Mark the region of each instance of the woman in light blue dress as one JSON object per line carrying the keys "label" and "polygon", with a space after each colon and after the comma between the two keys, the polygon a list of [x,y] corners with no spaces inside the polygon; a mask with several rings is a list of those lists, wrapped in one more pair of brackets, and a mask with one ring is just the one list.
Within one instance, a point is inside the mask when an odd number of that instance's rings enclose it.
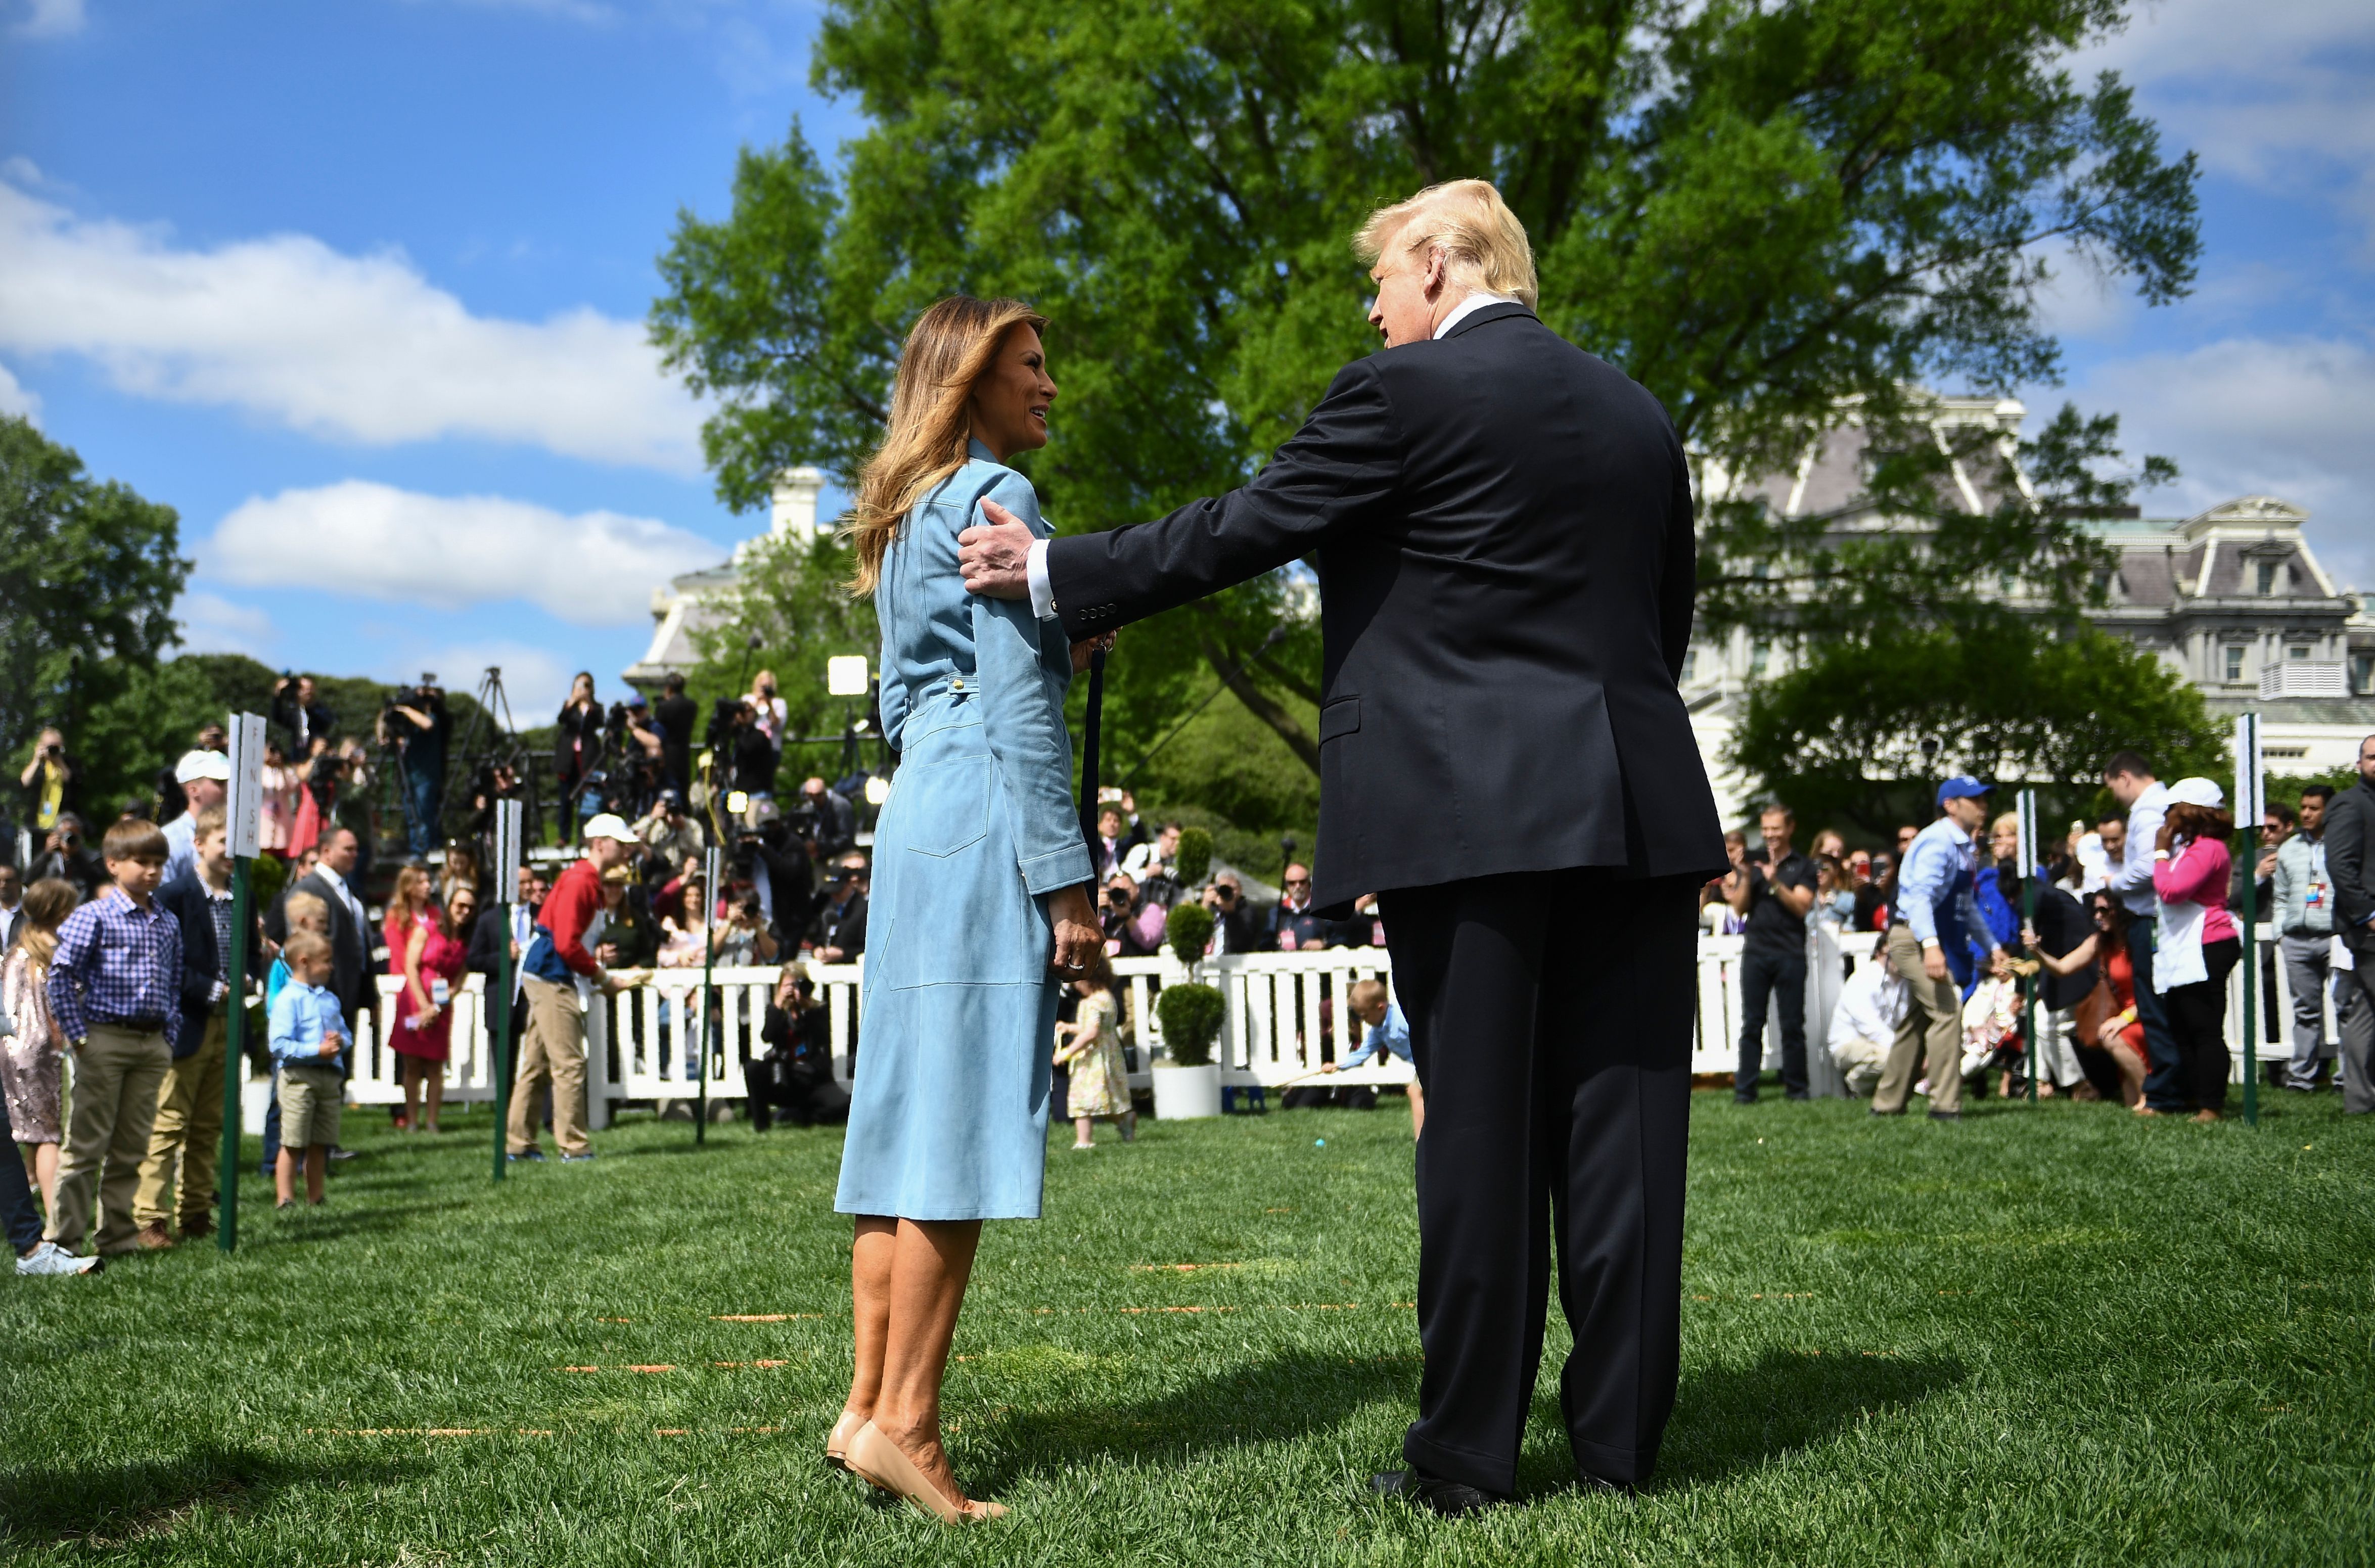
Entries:
{"label": "woman in light blue dress", "polygon": [[1038,317],[1017,301],[955,298],[934,304],[916,323],[903,351],[887,437],[861,478],[856,510],[857,591],[873,593],[882,632],[880,711],[902,761],[877,829],[857,1064],[835,1208],[854,1216],[855,1379],[827,1456],[951,1522],[1002,1513],[997,1504],[966,1501],[941,1452],[939,1389],[982,1220],[1039,1216],[1046,1138],[1051,1043],[1060,978],[1103,939],[1087,890],[1093,871],[1071,796],[1071,758],[1062,703],[1075,664],[1057,621],[1037,621],[1028,605],[969,595],[958,570],[958,537],[992,501],[1046,535],[1032,486],[1002,460],[1044,444],[1055,385],[1046,375]]}

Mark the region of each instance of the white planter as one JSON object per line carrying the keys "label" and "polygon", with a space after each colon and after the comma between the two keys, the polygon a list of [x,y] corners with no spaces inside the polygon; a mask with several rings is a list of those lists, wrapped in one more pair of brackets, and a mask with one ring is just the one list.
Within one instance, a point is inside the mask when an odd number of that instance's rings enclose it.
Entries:
{"label": "white planter", "polygon": [[1221,1114],[1220,1069],[1218,1064],[1192,1067],[1176,1067],[1158,1064],[1152,1067],[1156,1118],[1163,1120],[1216,1117]]}

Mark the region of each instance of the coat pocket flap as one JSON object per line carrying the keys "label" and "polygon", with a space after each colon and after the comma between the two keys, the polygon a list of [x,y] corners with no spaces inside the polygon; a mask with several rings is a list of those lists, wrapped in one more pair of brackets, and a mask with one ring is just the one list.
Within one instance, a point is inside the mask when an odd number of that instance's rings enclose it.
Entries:
{"label": "coat pocket flap", "polygon": [[1323,706],[1319,719],[1319,739],[1322,743],[1360,730],[1362,723],[1360,697],[1355,696],[1337,699]]}

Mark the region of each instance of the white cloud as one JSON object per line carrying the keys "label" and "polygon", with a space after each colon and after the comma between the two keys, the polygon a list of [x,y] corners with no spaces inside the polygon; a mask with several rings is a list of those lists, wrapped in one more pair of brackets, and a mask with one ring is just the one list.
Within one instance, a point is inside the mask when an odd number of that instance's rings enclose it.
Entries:
{"label": "white cloud", "polygon": [[185,591],[173,608],[173,618],[182,627],[182,651],[191,653],[242,653],[261,657],[274,641],[275,628],[269,613],[203,590]]}
{"label": "white cloud", "polygon": [[0,260],[9,282],[0,292],[0,350],[84,356],[120,389],[139,396],[238,408],[313,435],[375,445],[457,436],[536,445],[569,456],[689,474],[699,472],[698,407],[661,373],[642,325],[582,308],[533,323],[475,316],[397,253],[348,257],[304,235],[282,235],[203,251],[174,246],[163,233],[111,221],[84,219],[0,181]]}
{"label": "white cloud", "polygon": [[71,35],[81,30],[86,23],[85,0],[28,0],[27,14],[14,29],[21,35],[34,37],[56,37]]}
{"label": "white cloud", "polygon": [[2083,79],[2109,68],[2138,87],[2143,107],[2163,124],[2171,149],[2196,149],[2205,166],[2264,188],[2296,193],[2340,174],[2347,189],[2345,205],[2375,218],[2375,97],[2366,90],[2368,72],[2375,66],[2375,7],[2361,0],[2284,0],[2283,4],[2247,6],[2229,0],[2163,0],[2139,7],[2126,30],[2075,57],[2072,67]]}
{"label": "white cloud", "polygon": [[21,415],[39,427],[41,400],[38,394],[21,384],[5,365],[0,365],[0,415]]}
{"label": "white cloud", "polygon": [[285,586],[320,581],[338,593],[443,609],[526,598],[564,621],[585,626],[630,625],[648,618],[650,590],[675,574],[719,560],[724,549],[687,530],[658,521],[598,511],[570,516],[539,505],[499,497],[436,497],[359,480],[250,499],[229,514],[197,552],[202,571],[240,586]]}
{"label": "white cloud", "polygon": [[2122,443],[2132,453],[2161,453],[2176,458],[2182,476],[2173,491],[2150,492],[2141,498],[2148,511],[2192,513],[2243,494],[2274,494],[2309,509],[2310,544],[2330,570],[2345,581],[2375,590],[2375,445],[2366,434],[2375,424],[2375,345],[2345,339],[2238,337],[2180,352],[2143,355],[2097,366],[2074,392],[2081,407],[2111,407],[2122,415]]}

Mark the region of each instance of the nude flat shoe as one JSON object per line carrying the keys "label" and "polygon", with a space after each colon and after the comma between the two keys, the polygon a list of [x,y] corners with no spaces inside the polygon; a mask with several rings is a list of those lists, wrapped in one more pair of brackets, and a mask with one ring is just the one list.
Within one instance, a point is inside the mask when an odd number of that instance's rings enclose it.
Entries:
{"label": "nude flat shoe", "polygon": [[847,1449],[857,1430],[866,1423],[867,1419],[851,1410],[845,1409],[829,1434],[824,1456],[829,1466],[845,1470],[849,1468],[846,1460]]}
{"label": "nude flat shoe", "polygon": [[996,1503],[975,1501],[960,1505],[952,1503],[929,1481],[912,1461],[868,1420],[861,1426],[849,1442],[845,1459],[849,1469],[882,1490],[898,1494],[948,1524],[956,1525],[1005,1516],[1007,1510]]}

